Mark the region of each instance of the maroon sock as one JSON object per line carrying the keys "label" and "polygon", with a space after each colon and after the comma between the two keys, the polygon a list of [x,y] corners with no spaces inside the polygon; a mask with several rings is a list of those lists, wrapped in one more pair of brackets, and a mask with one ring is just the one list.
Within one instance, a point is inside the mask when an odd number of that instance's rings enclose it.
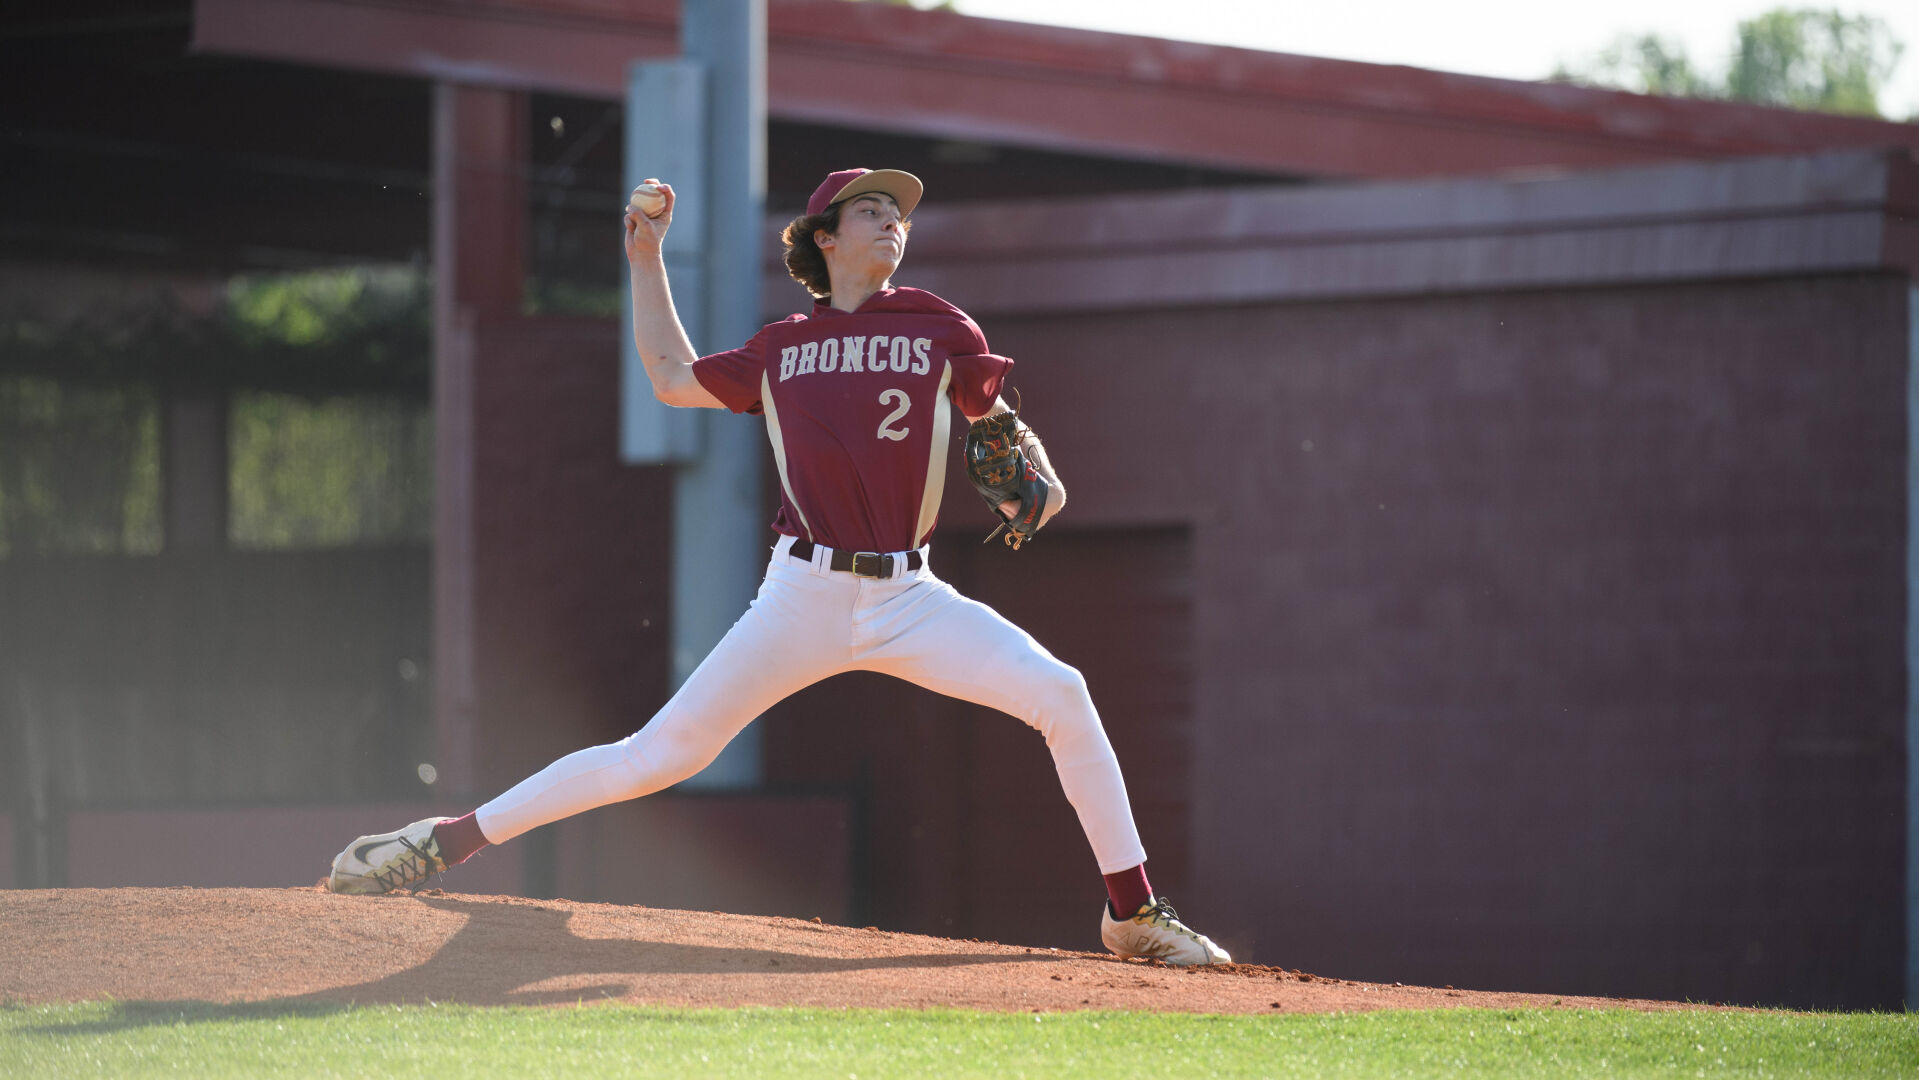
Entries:
{"label": "maroon sock", "polygon": [[1142,863],[1132,868],[1103,876],[1116,919],[1124,920],[1136,914],[1140,907],[1150,903],[1152,899],[1152,891],[1144,870]]}
{"label": "maroon sock", "polygon": [[490,844],[476,823],[474,811],[462,817],[441,822],[434,827],[432,834],[439,846],[442,860],[449,866],[457,865]]}

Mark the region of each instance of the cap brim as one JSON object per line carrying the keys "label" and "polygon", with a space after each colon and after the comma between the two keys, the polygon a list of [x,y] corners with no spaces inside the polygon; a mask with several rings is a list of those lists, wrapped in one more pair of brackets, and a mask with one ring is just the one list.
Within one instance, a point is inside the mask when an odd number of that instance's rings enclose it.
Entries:
{"label": "cap brim", "polygon": [[887,194],[895,200],[902,216],[910,215],[923,195],[923,184],[915,175],[899,170],[882,169],[870,171],[849,182],[832,200],[835,205],[861,194],[877,192]]}

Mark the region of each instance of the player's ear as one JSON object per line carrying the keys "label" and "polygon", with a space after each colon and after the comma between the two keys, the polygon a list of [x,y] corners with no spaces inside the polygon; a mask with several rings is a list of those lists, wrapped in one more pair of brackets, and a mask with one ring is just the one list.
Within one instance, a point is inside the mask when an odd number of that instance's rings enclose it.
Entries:
{"label": "player's ear", "polygon": [[813,238],[816,246],[822,250],[832,247],[836,244],[834,234],[823,229],[815,230]]}

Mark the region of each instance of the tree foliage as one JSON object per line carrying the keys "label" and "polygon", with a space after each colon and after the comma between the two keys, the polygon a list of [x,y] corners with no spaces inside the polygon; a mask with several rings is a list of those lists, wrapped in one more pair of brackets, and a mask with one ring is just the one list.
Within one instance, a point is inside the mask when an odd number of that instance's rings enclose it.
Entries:
{"label": "tree foliage", "polygon": [[234,278],[211,311],[162,299],[122,306],[104,289],[95,302],[58,317],[0,298],[0,558],[61,553],[152,553],[163,549],[163,444],[168,400],[175,394],[211,395],[224,403],[228,445],[229,541],[240,547],[294,547],[423,542],[431,533],[432,429],[430,405],[429,281],[408,268],[360,267]]}
{"label": "tree foliage", "polygon": [[1847,16],[1835,10],[1777,9],[1739,23],[1738,48],[1726,80],[1726,96],[1737,100],[1822,111],[1879,116],[1878,95],[1896,68],[1904,48],[1881,19],[1868,16]]}
{"label": "tree foliage", "polygon": [[392,393],[426,399],[431,364],[429,283],[424,274],[406,268],[356,268],[235,278],[227,284],[225,302],[212,312],[198,312],[164,299],[123,308],[103,304],[83,316],[52,320],[38,312],[0,302],[0,374],[40,375],[66,382],[129,382],[267,389],[320,396],[348,393]]}
{"label": "tree foliage", "polygon": [[1695,67],[1682,42],[1650,33],[1620,35],[1577,69],[1562,65],[1553,73],[1552,79],[1669,96],[1704,97],[1717,96],[1717,87]]}
{"label": "tree foliage", "polygon": [[1879,95],[1897,68],[1905,47],[1881,18],[1863,15],[1851,16],[1834,9],[1778,8],[1738,23],[1729,65],[1722,78],[1703,73],[1680,42],[1649,33],[1622,35],[1580,64],[1558,66],[1552,79],[1671,96],[1718,98],[1808,110],[1879,116]]}
{"label": "tree foliage", "polygon": [[162,548],[160,509],[161,494],[158,395],[151,387],[93,382],[73,383],[35,376],[10,376],[0,371],[0,560],[16,554],[67,553],[154,553]]}

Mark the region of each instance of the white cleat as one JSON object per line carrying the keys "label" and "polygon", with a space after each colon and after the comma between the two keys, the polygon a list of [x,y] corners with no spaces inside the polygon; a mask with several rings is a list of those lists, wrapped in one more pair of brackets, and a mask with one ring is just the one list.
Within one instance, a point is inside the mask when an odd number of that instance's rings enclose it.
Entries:
{"label": "white cleat", "polygon": [[348,894],[383,894],[397,889],[413,887],[447,868],[431,831],[436,825],[451,818],[435,817],[417,821],[397,831],[360,837],[335,858],[328,884],[330,892]]}
{"label": "white cleat", "polygon": [[1101,938],[1107,948],[1123,959],[1145,957],[1176,965],[1228,964],[1232,962],[1230,954],[1181,922],[1171,905],[1163,898],[1156,897],[1148,904],[1142,906],[1134,916],[1123,921],[1114,919],[1110,903],[1102,906]]}

